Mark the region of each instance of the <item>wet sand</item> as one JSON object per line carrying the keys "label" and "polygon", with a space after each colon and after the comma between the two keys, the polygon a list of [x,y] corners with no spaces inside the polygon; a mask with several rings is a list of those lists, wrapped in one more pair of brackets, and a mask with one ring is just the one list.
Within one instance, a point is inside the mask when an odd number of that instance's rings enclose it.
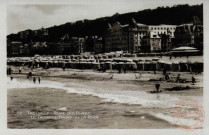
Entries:
{"label": "wet sand", "polygon": [[[35,87],[33,88],[13,88],[8,90],[8,128],[26,128],[24,129],[33,128],[56,128],[60,129],[89,128],[122,129],[120,128],[135,129],[158,129],[175,128],[178,127],[162,119],[158,118],[147,112],[157,113],[161,112],[166,113],[167,109],[144,107],[140,105],[114,102],[105,102],[104,99],[91,95],[78,94],[70,93],[62,89],[49,88],[45,87]],[[155,89],[154,84],[157,83],[161,83],[161,89],[170,88],[174,86],[186,86],[188,85],[193,88],[189,91],[164,91],[164,93],[175,96],[176,95],[185,98],[189,96],[193,96],[202,97],[203,93],[202,82],[202,74],[195,75],[196,74],[180,73],[183,77],[189,79],[193,76],[197,77],[197,84],[193,86],[189,83],[181,84],[157,81],[148,81],[151,79],[159,79],[163,74],[159,72],[155,75],[151,72],[143,72],[142,77],[137,73],[130,72],[125,74],[117,74],[116,71],[109,71],[106,73],[99,73],[99,71],[66,69],[66,72],[61,69],[52,68],[47,70],[39,69],[32,70],[35,76],[41,76],[42,81],[53,81],[65,83],[65,87],[74,88],[92,89],[98,92],[110,93],[116,89],[122,93],[143,91],[147,92]],[[57,119],[53,118],[49,119],[32,119],[28,112],[28,111],[35,112],[49,113],[54,112],[64,112],[66,117],[66,113],[71,112],[72,114],[70,118],[65,118]],[[12,76],[20,81],[26,81],[26,75],[29,70],[24,66],[22,74],[17,74],[16,68]],[[73,115],[77,112],[87,112],[89,115],[81,115],[79,114]],[[172,72],[172,76],[176,76],[179,72]],[[48,114],[46,115],[58,116],[57,114]],[[113,80],[109,78],[114,74]],[[137,74],[137,79],[135,78],[135,74]]]}

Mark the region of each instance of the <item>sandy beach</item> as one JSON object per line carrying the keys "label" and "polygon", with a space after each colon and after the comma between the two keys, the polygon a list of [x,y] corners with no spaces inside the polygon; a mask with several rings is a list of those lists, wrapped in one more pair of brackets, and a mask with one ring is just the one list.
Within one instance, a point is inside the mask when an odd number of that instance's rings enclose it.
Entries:
{"label": "sandy beach", "polygon": [[[203,87],[202,74],[192,74],[184,72],[169,72],[174,79],[179,73],[185,79],[190,82],[184,83],[177,83],[173,82],[159,81],[162,76],[162,72],[158,72],[154,76],[153,72],[143,71],[145,72],[129,72],[125,74],[118,74],[117,71],[107,71],[106,73],[90,70],[85,70],[67,69],[64,71],[59,68],[53,68],[45,70],[40,68],[32,70],[33,76],[41,76],[41,84],[34,84],[31,79],[27,79],[27,75],[29,71],[28,67],[23,67],[21,74],[18,74],[17,67],[12,67],[13,71],[12,77],[15,78],[11,81],[8,75],[8,128],[54,128],[63,129],[86,128],[98,128],[107,129],[111,128],[118,129],[154,129],[177,128],[177,127],[172,121],[172,108],[180,99],[192,99],[202,103]],[[167,89],[181,85],[181,87],[189,86],[189,90],[179,91],[170,91]],[[161,83],[160,89],[164,92],[156,94],[152,94],[149,92],[155,90],[155,83]],[[193,75],[196,79],[196,84],[192,86],[191,79]],[[49,117],[42,117],[44,116],[51,116]]]}

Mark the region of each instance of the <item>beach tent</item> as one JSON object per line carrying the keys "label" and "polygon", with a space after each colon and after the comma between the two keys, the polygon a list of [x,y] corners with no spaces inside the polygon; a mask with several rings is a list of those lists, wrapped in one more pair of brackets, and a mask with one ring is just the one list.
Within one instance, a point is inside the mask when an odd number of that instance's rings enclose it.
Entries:
{"label": "beach tent", "polygon": [[144,62],[140,61],[141,62],[137,62],[137,70],[144,70]]}
{"label": "beach tent", "polygon": [[172,64],[172,71],[179,71],[180,70],[180,66],[178,61],[174,61]]}

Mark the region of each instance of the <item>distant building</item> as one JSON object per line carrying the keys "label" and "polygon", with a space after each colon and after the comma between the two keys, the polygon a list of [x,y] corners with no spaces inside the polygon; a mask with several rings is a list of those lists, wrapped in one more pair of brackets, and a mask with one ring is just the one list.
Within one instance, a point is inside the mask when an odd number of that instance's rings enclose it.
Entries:
{"label": "distant building", "polygon": [[84,52],[84,48],[83,50],[85,42],[85,38],[79,37],[72,37],[71,40],[72,45],[74,54],[80,54]]}
{"label": "distant building", "polygon": [[14,41],[6,43],[9,45],[7,45],[8,51],[8,55],[13,55],[11,56],[18,55],[20,54],[20,49],[22,45],[23,47],[23,43],[21,42]]}
{"label": "distant building", "polygon": [[59,45],[58,49],[59,47],[59,53],[62,54],[79,54],[83,53],[83,49],[85,42],[85,38],[79,37],[71,37],[73,38],[69,38],[68,40],[65,39],[64,41],[66,42],[62,42],[57,45]]}
{"label": "distant building", "polygon": [[162,24],[160,25],[149,25],[148,28],[151,35],[149,36],[154,37],[155,37],[159,36],[161,39],[161,51],[166,52],[172,49],[172,41],[175,37],[175,35],[174,34],[177,26],[175,25],[168,25]]}
{"label": "distant building", "polygon": [[179,25],[176,29],[175,34],[174,47],[187,46],[193,47],[197,48],[201,50],[203,49],[203,27],[202,25],[188,24],[181,24],[183,25]]}
{"label": "distant building", "polygon": [[23,39],[27,39],[30,34],[31,34],[31,30],[25,30],[27,31],[23,31],[19,33],[20,35],[20,37],[23,41]]}
{"label": "distant building", "polygon": [[141,39],[146,35],[147,35],[148,30],[148,26],[140,23],[136,23],[136,22],[133,18],[129,25],[129,32],[128,30],[129,36],[128,35],[129,41],[129,48],[128,46],[129,50],[128,51],[132,53],[133,52],[140,52],[141,50]]}
{"label": "distant building", "polygon": [[21,45],[20,48],[20,53],[19,54],[24,56],[29,55],[30,55],[31,50],[30,49],[29,45],[27,44],[23,44],[25,45]]}
{"label": "distant building", "polygon": [[147,34],[148,27],[146,25],[137,23],[136,22],[133,18],[129,24],[122,25],[118,22],[117,22],[113,24],[112,25],[108,24],[108,28],[105,34],[105,52],[118,51],[127,51],[131,53],[137,52],[140,51],[141,42],[141,38],[145,35]]}
{"label": "distant building", "polygon": [[38,48],[47,47],[47,46],[46,42],[36,42],[32,44],[33,49],[34,48]]}
{"label": "distant building", "polygon": [[145,53],[154,52],[160,52],[162,50],[161,43],[161,37],[158,35],[154,34],[151,32],[148,33],[148,34],[141,39],[141,45],[142,43],[141,50],[143,52],[147,52]]}
{"label": "distant building", "polygon": [[128,51],[128,25],[122,25],[118,22],[115,23],[111,26],[112,25],[108,24],[108,28],[105,34],[105,52],[117,51],[124,50],[124,51]]}
{"label": "distant building", "polygon": [[11,56],[12,55],[11,46],[11,42],[7,37],[7,56]]}
{"label": "distant building", "polygon": [[148,28],[150,32],[153,32],[150,34],[157,35],[163,34],[170,35],[171,38],[174,38],[175,37],[174,34],[175,31],[177,26],[175,25],[166,25],[163,24],[159,25],[149,25]]}
{"label": "distant building", "polygon": [[92,36],[90,37],[86,37],[86,40],[84,48],[84,52],[94,52],[96,54],[104,52],[103,51],[103,41],[102,37]]}
{"label": "distant building", "polygon": [[94,45],[93,50],[95,54],[103,53],[104,51],[104,47],[103,49],[104,45],[103,47],[103,41],[102,37],[98,37],[94,39]]}
{"label": "distant building", "polygon": [[[59,49],[58,53],[61,54],[73,54],[73,50],[72,43],[70,42],[66,42],[68,43],[58,43],[57,46],[58,51]],[[55,46],[54,48],[56,49]],[[55,53],[55,50],[54,51]]]}
{"label": "distant building", "polygon": [[[175,38],[174,33],[176,29],[176,25],[148,25],[150,26],[138,23],[137,23],[133,18],[130,23],[125,25],[121,25],[118,21],[111,26],[109,23],[108,26],[109,26],[105,35],[105,50],[106,52],[115,51],[128,51],[129,53],[142,52],[146,51],[150,52],[155,51],[167,51],[171,49],[172,44],[171,40]],[[147,50],[145,49],[149,48],[152,50]]]}

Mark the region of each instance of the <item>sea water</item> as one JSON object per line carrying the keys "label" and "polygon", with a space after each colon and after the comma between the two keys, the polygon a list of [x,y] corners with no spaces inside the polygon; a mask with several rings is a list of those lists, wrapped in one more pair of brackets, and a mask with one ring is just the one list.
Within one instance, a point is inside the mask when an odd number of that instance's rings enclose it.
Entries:
{"label": "sea water", "polygon": [[[122,83],[113,82],[111,85],[115,87],[108,86],[106,82],[100,83],[102,82],[90,81],[83,83],[81,83],[76,80],[71,80],[70,83],[64,82],[44,80],[41,81],[41,84],[38,84],[38,82],[34,83],[30,80],[20,80],[14,79],[11,81],[9,77],[7,81],[7,86],[8,90],[14,90],[17,88],[45,88],[60,89],[65,90],[70,93],[74,93],[78,94],[95,96],[101,98],[101,102],[120,103],[132,105],[137,105],[141,106],[138,109],[150,114],[158,118],[168,121],[169,123],[176,124],[173,120],[173,109],[180,100],[186,99],[190,99],[195,100],[202,104],[202,96],[183,96],[179,94],[173,94],[171,91],[171,94],[167,93],[164,93],[152,94],[146,91],[146,86],[143,86],[131,84],[126,84],[126,86],[124,89],[124,84]],[[185,123],[194,123],[195,120],[191,119],[183,119],[181,120]],[[135,88],[137,88],[140,90],[132,90],[132,85],[134,89]],[[101,84],[105,85],[106,86],[101,86]],[[95,83],[99,83],[97,84],[95,86]]]}

